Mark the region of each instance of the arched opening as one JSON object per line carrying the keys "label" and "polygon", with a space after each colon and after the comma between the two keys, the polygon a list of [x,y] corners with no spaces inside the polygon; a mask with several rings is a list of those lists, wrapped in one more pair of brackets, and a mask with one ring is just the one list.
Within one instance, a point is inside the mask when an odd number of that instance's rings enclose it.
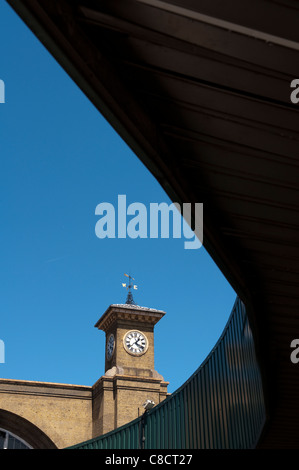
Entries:
{"label": "arched opening", "polygon": [[25,441],[19,437],[3,428],[0,428],[0,449],[32,449],[32,447]]}
{"label": "arched opening", "polygon": [[56,449],[57,447],[47,435],[36,426],[27,420],[13,413],[2,409],[0,412],[0,448],[19,449],[31,448],[36,449]]}

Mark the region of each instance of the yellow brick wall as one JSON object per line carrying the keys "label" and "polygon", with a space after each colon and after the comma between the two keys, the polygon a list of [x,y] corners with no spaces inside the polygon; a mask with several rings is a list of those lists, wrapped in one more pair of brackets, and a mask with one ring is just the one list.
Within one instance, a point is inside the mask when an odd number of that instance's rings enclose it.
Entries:
{"label": "yellow brick wall", "polygon": [[6,379],[0,379],[0,408],[15,414],[24,418],[36,426],[50,438],[59,449],[92,438],[92,391],[91,387],[82,387],[73,385],[69,385],[24,381],[17,381]]}

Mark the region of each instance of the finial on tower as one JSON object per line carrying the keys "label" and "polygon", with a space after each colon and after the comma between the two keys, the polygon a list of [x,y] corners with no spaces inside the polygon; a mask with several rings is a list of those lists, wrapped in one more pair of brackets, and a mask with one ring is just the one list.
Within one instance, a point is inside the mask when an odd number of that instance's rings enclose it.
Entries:
{"label": "finial on tower", "polygon": [[129,278],[129,280],[128,284],[124,283],[122,283],[122,286],[126,288],[128,292],[127,297],[126,304],[136,305],[134,301],[133,296],[131,289],[137,290],[137,285],[135,285],[131,282],[136,279],[127,274],[124,274],[125,276]]}

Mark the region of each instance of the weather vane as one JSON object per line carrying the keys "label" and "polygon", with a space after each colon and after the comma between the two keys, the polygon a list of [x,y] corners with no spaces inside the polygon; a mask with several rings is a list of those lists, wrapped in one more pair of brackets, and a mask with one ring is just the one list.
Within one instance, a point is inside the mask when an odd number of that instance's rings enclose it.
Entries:
{"label": "weather vane", "polygon": [[136,305],[134,301],[133,296],[131,289],[137,290],[137,285],[135,285],[131,282],[135,280],[135,279],[129,275],[128,274],[124,274],[125,276],[129,278],[129,280],[128,284],[126,283],[122,283],[122,286],[126,288],[128,292],[127,297],[126,304],[129,304]]}

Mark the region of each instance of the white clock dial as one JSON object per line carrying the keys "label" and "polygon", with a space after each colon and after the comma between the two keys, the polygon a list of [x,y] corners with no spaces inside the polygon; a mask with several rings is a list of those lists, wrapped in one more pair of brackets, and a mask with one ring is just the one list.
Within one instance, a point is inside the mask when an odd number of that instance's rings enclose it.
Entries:
{"label": "white clock dial", "polygon": [[111,359],[112,356],[114,351],[115,342],[114,335],[112,334],[110,334],[109,338],[108,338],[106,350],[107,359]]}
{"label": "white clock dial", "polygon": [[148,346],[148,342],[146,337],[144,334],[137,330],[132,330],[128,332],[127,332],[125,336],[124,337],[124,346],[127,351],[131,354],[135,355],[139,355],[144,354],[147,350]]}

